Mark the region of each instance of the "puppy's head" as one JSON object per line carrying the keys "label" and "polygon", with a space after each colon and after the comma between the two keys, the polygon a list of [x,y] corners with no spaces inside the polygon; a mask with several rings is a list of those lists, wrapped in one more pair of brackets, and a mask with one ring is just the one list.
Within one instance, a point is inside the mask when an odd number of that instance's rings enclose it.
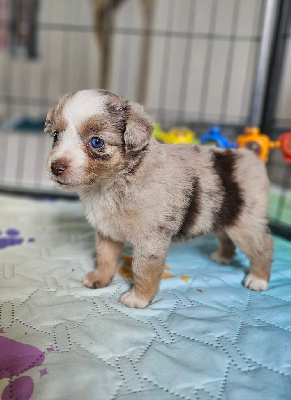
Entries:
{"label": "puppy's head", "polygon": [[52,150],[47,161],[47,171],[51,179],[56,182],[59,187],[76,190],[82,186],[105,181],[113,177],[118,172],[126,169],[131,160],[135,159],[146,148],[152,133],[152,125],[144,111],[141,105],[122,100],[117,96],[104,90],[84,90],[62,97],[56,106],[49,111],[45,124],[45,132],[51,135],[53,139]]}

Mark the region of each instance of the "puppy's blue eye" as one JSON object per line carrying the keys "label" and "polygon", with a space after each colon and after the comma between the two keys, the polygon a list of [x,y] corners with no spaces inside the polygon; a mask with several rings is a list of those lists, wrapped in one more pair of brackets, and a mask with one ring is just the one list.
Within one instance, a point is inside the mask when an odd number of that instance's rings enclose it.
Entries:
{"label": "puppy's blue eye", "polygon": [[93,137],[90,141],[90,145],[94,148],[99,148],[103,147],[104,143],[104,141],[98,137]]}
{"label": "puppy's blue eye", "polygon": [[55,143],[58,141],[59,133],[58,131],[55,131],[53,135],[54,140],[54,144]]}

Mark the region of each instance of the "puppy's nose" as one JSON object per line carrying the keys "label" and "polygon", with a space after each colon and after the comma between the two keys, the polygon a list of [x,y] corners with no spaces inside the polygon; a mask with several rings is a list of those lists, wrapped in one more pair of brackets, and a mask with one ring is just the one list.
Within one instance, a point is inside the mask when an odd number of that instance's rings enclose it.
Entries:
{"label": "puppy's nose", "polygon": [[55,176],[60,176],[66,170],[68,165],[67,164],[65,161],[61,160],[57,161],[56,161],[51,164],[51,168],[52,172]]}

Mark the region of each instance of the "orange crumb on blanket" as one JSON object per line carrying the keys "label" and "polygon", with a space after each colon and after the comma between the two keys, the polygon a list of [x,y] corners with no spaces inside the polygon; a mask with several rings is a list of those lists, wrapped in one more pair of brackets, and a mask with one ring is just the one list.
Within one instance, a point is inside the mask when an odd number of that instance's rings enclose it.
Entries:
{"label": "orange crumb on blanket", "polygon": [[181,279],[187,283],[188,283],[189,279],[189,277],[187,276],[183,276],[182,274]]}
{"label": "orange crumb on blanket", "polygon": [[174,275],[173,275],[167,272],[164,272],[162,276],[162,279],[172,278],[176,276]]}
{"label": "orange crumb on blanket", "polygon": [[133,274],[132,270],[129,269],[125,267],[122,266],[118,268],[118,271],[119,275],[125,278],[133,278]]}
{"label": "orange crumb on blanket", "polygon": [[[132,264],[133,260],[132,257],[126,256],[122,256],[123,265],[118,268],[118,271],[119,275],[123,277],[128,279],[133,278]],[[177,276],[168,272],[164,272],[162,275],[162,279],[173,278]],[[188,283],[189,279],[189,277],[187,276],[183,276],[182,274],[181,279],[187,283]],[[164,269],[165,270],[169,271],[170,267],[166,265],[165,264]]]}
{"label": "orange crumb on blanket", "polygon": [[132,257],[124,256],[123,255],[122,260],[124,265],[130,268],[132,267],[132,261],[133,261]]}

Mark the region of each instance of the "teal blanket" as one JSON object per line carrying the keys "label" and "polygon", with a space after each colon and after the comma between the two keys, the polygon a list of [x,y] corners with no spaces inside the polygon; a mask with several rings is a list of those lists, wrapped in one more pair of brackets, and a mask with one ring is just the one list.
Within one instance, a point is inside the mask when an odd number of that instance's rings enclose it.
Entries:
{"label": "teal blanket", "polygon": [[81,286],[81,277],[94,268],[94,234],[84,218],[82,208],[78,202],[23,199],[0,196],[0,399],[71,400],[120,399],[124,400],[175,399],[288,400],[291,392],[291,244],[275,237],[275,251],[271,282],[267,292],[258,293],[245,289],[242,283],[249,266],[246,258],[239,250],[231,266],[220,266],[209,259],[209,254],[217,248],[214,237],[204,237],[184,244],[174,245],[170,248],[159,293],[149,307],[143,310],[126,308],[117,302],[132,280],[130,247],[126,247],[115,279],[108,288],[91,290]]}

